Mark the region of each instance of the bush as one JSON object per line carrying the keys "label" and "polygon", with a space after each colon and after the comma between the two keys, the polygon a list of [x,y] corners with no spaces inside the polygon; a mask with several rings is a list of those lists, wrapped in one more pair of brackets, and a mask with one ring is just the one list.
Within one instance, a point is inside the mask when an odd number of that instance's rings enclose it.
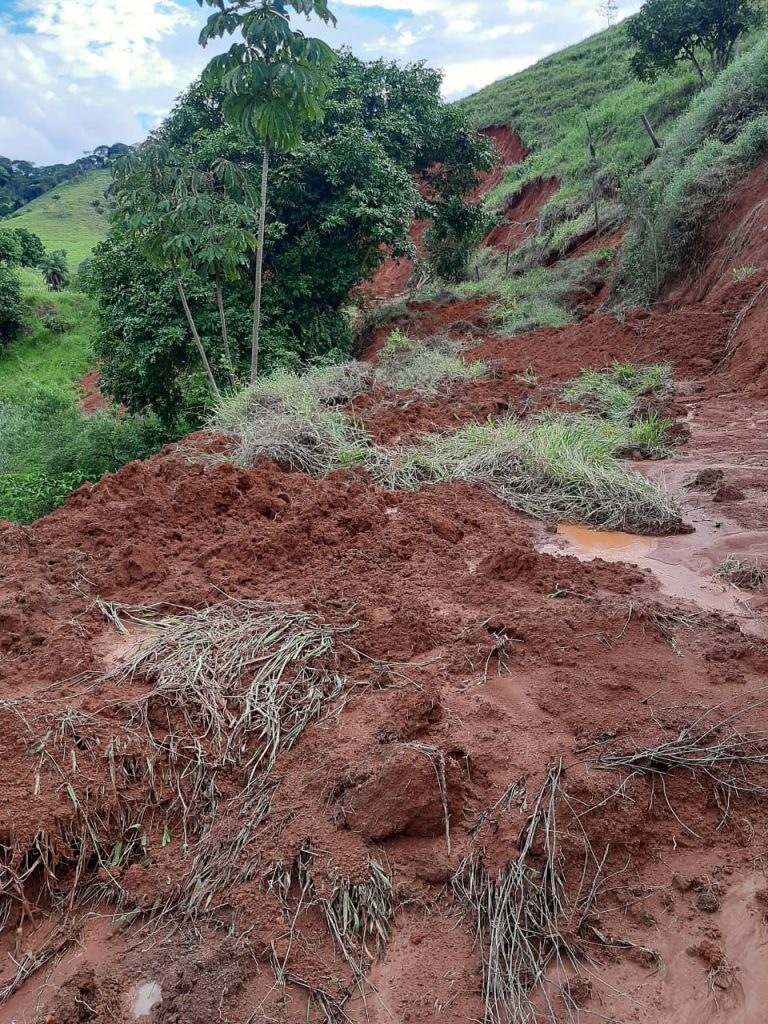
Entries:
{"label": "bush", "polygon": [[17,275],[13,269],[7,266],[0,265],[0,345],[15,338],[20,332],[23,324],[23,314],[24,310],[20,283]]}
{"label": "bush", "polygon": [[54,334],[63,334],[71,330],[72,324],[65,318],[54,313],[44,317],[41,322],[44,328]]}
{"label": "bush", "polygon": [[45,256],[45,249],[41,239],[37,235],[25,228],[16,228],[12,231],[18,238],[20,246],[20,265],[29,268],[39,267]]}
{"label": "bush", "polygon": [[19,386],[0,394],[0,421],[3,427],[0,437],[0,517],[26,523],[46,514],[63,502],[71,490],[85,482],[96,480],[106,472],[114,471],[133,459],[147,457],[178,435],[162,426],[155,416],[123,416],[111,410],[84,417],[75,404],[71,393],[53,388]]}

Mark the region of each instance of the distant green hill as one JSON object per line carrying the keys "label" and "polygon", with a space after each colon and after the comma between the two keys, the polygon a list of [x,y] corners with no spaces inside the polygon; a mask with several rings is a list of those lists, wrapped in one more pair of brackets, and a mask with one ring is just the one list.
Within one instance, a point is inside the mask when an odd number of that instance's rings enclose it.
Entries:
{"label": "distant green hill", "polygon": [[82,178],[60,185],[29,203],[4,221],[12,227],[25,227],[39,236],[48,250],[63,249],[67,252],[71,269],[75,270],[82,260],[88,256],[96,244],[105,238],[108,232],[107,202],[104,193],[110,181],[110,170],[105,169],[91,171]]}

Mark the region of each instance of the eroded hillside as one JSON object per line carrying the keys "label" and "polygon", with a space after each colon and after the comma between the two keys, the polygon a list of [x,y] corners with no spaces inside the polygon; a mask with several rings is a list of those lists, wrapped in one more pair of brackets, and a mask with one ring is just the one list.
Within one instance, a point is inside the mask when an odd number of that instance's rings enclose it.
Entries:
{"label": "eroded hillside", "polygon": [[[5,784],[0,796],[2,1021],[92,1022],[327,1021],[610,1020],[698,1022],[758,1020],[766,997],[762,950],[768,888],[763,862],[768,774],[764,705],[768,650],[761,582],[722,569],[766,557],[765,358],[765,167],[761,164],[710,231],[708,268],[678,285],[661,307],[620,316],[586,310],[578,323],[501,340],[489,321],[492,298],[406,304],[394,347],[389,324],[356,370],[324,380],[296,431],[294,406],[277,396],[233,414],[230,433],[199,435],[75,492],[61,509],[29,527],[0,524],[0,736]],[[594,434],[609,424],[611,500],[632,506],[640,473],[677,510],[665,537],[597,532],[533,514],[515,511],[533,474],[546,501],[583,485],[583,465],[554,480],[532,438],[575,411]],[[467,428],[491,431],[510,413],[522,434],[497,437],[493,467],[473,468],[444,442]],[[616,421],[601,398],[615,363],[644,380]],[[442,353],[428,388],[409,379],[412,353]],[[613,506],[588,500],[584,516]]]}

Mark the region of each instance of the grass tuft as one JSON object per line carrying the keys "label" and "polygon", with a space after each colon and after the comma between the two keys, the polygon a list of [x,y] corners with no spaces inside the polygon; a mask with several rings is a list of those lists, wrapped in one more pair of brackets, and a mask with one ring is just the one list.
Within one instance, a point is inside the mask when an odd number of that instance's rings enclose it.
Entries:
{"label": "grass tuft", "polygon": [[768,570],[752,562],[745,560],[741,560],[733,554],[728,554],[715,572],[715,577],[723,580],[739,588],[747,590],[760,590],[768,584]]}
{"label": "grass tuft", "polygon": [[[411,489],[458,480],[486,486],[510,507],[541,520],[581,522],[601,528],[656,535],[674,532],[682,526],[677,504],[662,488],[619,463],[616,456],[628,451],[660,451],[667,423],[650,413],[629,423],[591,415],[544,415],[526,427],[512,419],[472,425],[448,433],[427,435],[419,445],[389,449],[375,444],[366,432],[337,409],[325,407],[318,396],[318,375],[300,377],[285,373],[222,403],[212,426],[233,433],[235,442],[228,458],[247,468],[265,456],[288,468],[320,476],[334,469],[357,467],[366,470],[376,482],[391,489]],[[338,384],[343,368],[323,372],[322,383],[335,400],[347,399],[368,369],[345,370],[344,387]]]}
{"label": "grass tuft", "polygon": [[600,528],[646,534],[662,534],[676,531],[682,525],[677,505],[668,493],[616,460],[616,453],[639,442],[630,429],[590,416],[559,416],[547,414],[525,427],[513,419],[487,424],[472,424],[448,434],[427,436],[421,446],[378,453],[380,459],[367,467],[374,478],[388,487],[413,489],[425,483],[443,483],[456,480],[485,485],[510,507],[540,520],[580,522]]}

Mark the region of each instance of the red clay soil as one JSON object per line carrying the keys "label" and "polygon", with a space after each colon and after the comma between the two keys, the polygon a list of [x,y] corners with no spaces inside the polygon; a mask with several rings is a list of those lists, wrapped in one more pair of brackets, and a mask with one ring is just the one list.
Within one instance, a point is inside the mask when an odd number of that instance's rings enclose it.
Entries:
{"label": "red clay soil", "polygon": [[100,374],[98,369],[94,367],[80,378],[81,396],[78,403],[82,411],[87,414],[104,410],[109,407],[109,402],[100,391]]}
{"label": "red clay soil", "polygon": [[492,139],[498,155],[496,166],[490,171],[472,197],[476,198],[494,188],[503,178],[505,168],[524,162],[530,152],[516,132],[507,126],[500,125],[481,129],[480,134]]}
{"label": "red clay soil", "polygon": [[[391,398],[363,395],[352,403],[364,426],[382,443],[409,443],[428,430],[448,429],[472,420],[484,421],[490,416],[513,414],[525,417],[559,404],[558,391],[551,385],[567,382],[586,368],[600,369],[616,361],[630,361],[643,364],[671,361],[678,379],[688,379],[704,386],[723,357],[731,324],[739,305],[728,308],[705,308],[631,312],[620,319],[600,313],[563,328],[547,328],[503,340],[489,330],[483,299],[437,305],[427,303],[411,304],[398,325],[415,339],[443,335],[465,343],[465,359],[488,362],[493,372],[488,378],[467,384],[455,384],[435,398],[403,393]],[[378,331],[367,357],[373,359],[385,342],[392,325]],[[681,410],[671,406],[664,413],[675,415]]]}
{"label": "red clay soil", "polygon": [[[768,811],[763,798],[719,789],[705,773],[668,770],[652,756],[635,761],[636,774],[596,761],[672,740],[707,708],[721,706],[720,717],[757,702],[738,727],[764,730],[768,644],[731,615],[665,595],[650,570],[541,552],[553,535],[482,490],[459,483],[413,493],[386,493],[361,473],[339,472],[317,481],[264,461],[249,471],[217,461],[218,441],[195,436],[185,444],[77,490],[60,510],[28,527],[0,523],[0,996],[0,1024],[206,1024],[223,1022],[461,1024],[484,1019],[482,959],[473,921],[450,886],[468,855],[493,879],[518,856],[538,790],[552,768],[563,771],[556,864],[566,891],[581,895],[567,938],[580,952],[563,988],[548,974],[551,1014],[540,1005],[540,1021],[606,1020],[628,1024],[758,1024],[768,999],[765,942],[768,901],[765,861]],[[722,542],[746,551],[766,534],[765,407],[742,392],[741,375],[755,353],[722,359],[763,304],[755,276],[711,289],[695,303],[615,318],[594,314],[575,326],[502,340],[489,334],[480,303],[412,306],[407,329],[420,338],[442,331],[467,340],[472,355],[491,362],[497,376],[431,401],[402,395],[399,409],[371,400],[363,416],[381,438],[414,437],[421,430],[524,405],[557,402],[556,386],[582,369],[620,359],[673,362],[676,378],[691,382],[679,401],[693,431],[680,456],[655,470],[676,480],[706,468],[724,473],[689,491],[689,510],[732,531]],[[344,679],[344,694],[278,758],[269,779],[271,805],[258,817],[243,795],[254,776],[244,765],[220,769],[199,792],[185,776],[177,794],[160,771],[173,743],[195,742],[200,762],[209,764],[215,744],[209,729],[184,735],[175,705],[155,703],[145,725],[153,737],[152,757],[137,743],[137,709],[154,680],[139,676],[120,684],[108,674],[147,634],[136,626],[121,635],[96,601],[200,609],[227,599],[276,602],[348,631],[327,664]],[[366,883],[372,857],[391,877],[395,913],[386,943],[370,939],[345,960],[321,910],[334,879]],[[189,907],[189,893],[213,880],[194,855],[201,848],[218,851],[215,897]],[[544,876],[543,833],[537,832],[529,864],[531,885]],[[715,491],[727,475],[746,497],[717,504]],[[97,834],[108,861],[80,856]],[[186,837],[177,811],[182,798],[190,810]],[[584,868],[585,837],[597,858]],[[530,366],[539,384],[518,378]],[[130,864],[121,857],[132,836]]]}
{"label": "red clay soil", "polygon": [[669,292],[668,301],[673,304],[707,308],[713,304],[735,309],[726,356],[726,363],[733,383],[754,396],[768,397],[768,214],[768,161],[763,161],[731,194],[723,211],[710,227],[691,272]]}
{"label": "red clay soil", "polygon": [[[528,151],[516,133],[506,126],[497,126],[481,130],[480,134],[493,138],[497,151],[497,160],[496,165],[474,192],[471,198],[475,200],[488,191],[501,181],[505,168],[513,164],[521,163],[528,155]],[[364,291],[375,299],[382,300],[394,297],[406,291],[414,268],[413,261],[406,259],[394,260],[389,254],[376,272],[370,284],[364,287]],[[416,247],[417,255],[421,254],[424,234],[429,226],[428,221],[415,221],[411,228],[411,236]]]}
{"label": "red clay soil", "polygon": [[[231,597],[285,602],[352,631],[339,668],[349,675],[348,699],[339,715],[309,728],[294,750],[280,754],[269,821],[252,838],[232,882],[192,930],[170,915],[152,925],[153,943],[114,924],[83,950],[67,924],[53,986],[32,979],[6,1004],[4,1020],[78,1021],[83,1002],[96,1022],[128,1021],[137,985],[157,981],[163,994],[152,1021],[206,1024],[211,1020],[325,1020],[298,981],[276,987],[270,958],[285,960],[287,976],[342,999],[355,985],[315,910],[291,920],[266,882],[275,863],[290,864],[307,843],[318,852],[314,870],[363,880],[369,854],[389,866],[398,908],[392,943],[373,970],[367,1008],[373,1019],[464,1022],[481,1017],[479,952],[444,886],[475,841],[477,819],[521,776],[537,780],[544,766],[605,741],[622,748],[680,719],[667,705],[714,703],[751,691],[768,670],[767,645],[748,641],[726,620],[710,616],[678,635],[676,651],[653,623],[662,606],[649,575],[627,567],[536,553],[538,528],[506,509],[487,493],[459,484],[417,494],[390,494],[349,473],[314,481],[265,463],[250,471],[189,461],[188,453],[162,455],[77,491],[62,509],[27,529],[8,525],[0,532],[0,566],[3,574],[0,732],[5,782],[0,799],[0,834],[6,847],[27,850],[39,834],[60,835],[75,814],[67,784],[98,802],[101,816],[137,794],[110,787],[109,759],[88,754],[88,729],[105,742],[128,727],[119,710],[126,694],[98,672],[119,657],[126,644],[94,606],[95,600],[200,607]],[[706,966],[680,951],[709,940],[718,924],[718,947],[731,963],[736,935],[722,913],[697,910],[702,879],[712,879],[722,904],[748,905],[759,927],[756,889],[745,891],[768,819],[751,801],[739,808],[738,831],[718,831],[721,812],[704,785],[673,776],[667,795],[698,833],[692,836],[636,781],[619,811],[594,811],[589,824],[618,872],[620,912],[603,911],[600,933],[674,952],[671,980],[706,997]],[[148,914],[174,894],[189,866],[176,825],[163,846],[163,816],[146,818],[147,851],[119,876],[124,913]],[[643,997],[648,1012],[600,987],[597,1004],[645,1021],[678,1019],[659,1015],[669,991],[653,987],[654,965],[606,950],[592,973],[595,990],[603,974]],[[26,889],[29,909],[12,899],[3,949],[17,957],[40,946],[51,924],[33,870]],[[77,771],[63,776],[38,754],[58,707],[77,722]],[[489,871],[507,863],[521,820],[516,812],[482,834]],[[571,768],[571,798],[598,805],[614,785],[612,776]],[[441,794],[430,749],[442,760],[451,832],[448,852]],[[222,796],[221,844],[229,842],[228,800],[237,809],[238,778]],[[74,885],[63,849],[57,886],[65,893]],[[367,1019],[353,999],[348,1011],[355,1022]]]}
{"label": "red clay soil", "polygon": [[518,246],[527,238],[537,233],[537,221],[542,208],[559,189],[560,183],[554,177],[537,181],[525,186],[505,211],[506,223],[499,225],[488,235],[483,244],[504,249],[512,249]]}

